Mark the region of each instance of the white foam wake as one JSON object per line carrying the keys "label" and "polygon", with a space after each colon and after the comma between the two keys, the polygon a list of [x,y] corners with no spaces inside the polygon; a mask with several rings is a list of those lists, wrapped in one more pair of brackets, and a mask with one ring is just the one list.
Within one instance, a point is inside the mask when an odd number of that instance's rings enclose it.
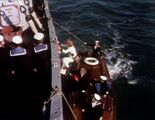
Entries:
{"label": "white foam wake", "polygon": [[107,64],[111,78],[113,79],[117,79],[119,77],[124,77],[129,78],[133,75],[132,74],[133,65],[138,62],[136,62],[125,57],[129,56],[129,54],[125,54],[124,52],[124,55],[121,51],[121,48],[124,46],[120,46],[118,45],[116,46],[112,46],[112,48],[111,49],[107,49],[105,52],[106,57],[105,55],[105,57],[107,61],[108,64]]}
{"label": "white foam wake", "polygon": [[113,36],[114,43],[111,47],[105,50],[105,57],[107,61],[107,66],[109,70],[110,75],[113,80],[118,78],[119,77],[123,77],[130,78],[132,77],[132,73],[133,65],[137,63],[137,62],[130,59],[129,58],[131,55],[127,53],[126,54],[123,50],[126,45],[126,44],[120,42],[121,38],[122,39],[120,34],[119,31],[115,30],[114,30],[113,34],[114,38]]}

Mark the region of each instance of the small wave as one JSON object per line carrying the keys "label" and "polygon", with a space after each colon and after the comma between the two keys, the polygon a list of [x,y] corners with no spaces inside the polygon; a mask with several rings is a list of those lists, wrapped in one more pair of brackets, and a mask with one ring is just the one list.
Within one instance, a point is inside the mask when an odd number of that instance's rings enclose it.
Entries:
{"label": "small wave", "polygon": [[123,48],[127,45],[122,43],[121,42],[122,36],[120,32],[116,29],[111,27],[113,31],[113,38],[112,38],[114,42],[114,43],[111,47],[106,50],[105,51],[105,55],[108,62],[108,67],[110,75],[112,79],[117,79],[118,77],[122,77],[131,78],[132,74],[132,68],[133,70],[132,66],[138,62],[129,59],[127,58],[131,56],[130,54],[126,53],[123,52]]}
{"label": "small wave", "polygon": [[110,48],[106,50],[105,51],[105,57],[107,61],[108,65],[107,64],[109,71],[110,75],[113,80],[117,79],[119,77],[124,77],[128,78],[128,79],[132,77],[132,73],[133,65],[137,63],[136,61],[131,60],[127,58],[126,57],[126,56],[130,56],[130,54],[124,53],[121,52],[122,48],[124,48],[124,45],[120,45],[116,44],[118,45],[112,45],[112,48]]}

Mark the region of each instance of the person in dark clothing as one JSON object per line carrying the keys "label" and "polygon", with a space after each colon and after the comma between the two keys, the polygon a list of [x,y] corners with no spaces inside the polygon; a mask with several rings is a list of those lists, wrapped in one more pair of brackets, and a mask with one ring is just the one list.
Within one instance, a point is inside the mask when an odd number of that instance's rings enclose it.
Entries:
{"label": "person in dark clothing", "polygon": [[83,67],[78,70],[80,71],[75,71],[75,72],[70,74],[71,76],[72,83],[74,83],[74,85],[72,86],[75,91],[84,92],[88,91],[89,93],[90,91],[91,83],[90,82],[88,73],[86,68]]}
{"label": "person in dark clothing", "polygon": [[101,81],[100,90],[101,88],[100,94],[103,95],[107,93],[108,91],[109,93],[109,88],[107,82],[108,81],[103,81],[102,83]]}
{"label": "person in dark clothing", "polygon": [[82,90],[86,90],[88,85],[89,85],[88,74],[87,73],[87,69],[85,68],[80,68],[80,72],[79,70],[80,76],[80,82],[79,80],[80,84],[80,89]]}
{"label": "person in dark clothing", "polygon": [[107,76],[106,78],[103,74],[102,76],[101,74],[100,79],[96,80],[92,80],[93,82],[94,87],[95,85],[95,92],[99,94],[100,95],[104,95],[107,91],[111,90],[110,89],[107,82]]}
{"label": "person in dark clothing", "polygon": [[71,85],[72,83],[71,87],[73,88],[73,91],[76,91],[81,92],[86,91],[86,90],[89,85],[89,81],[88,77],[87,70],[86,68],[80,68],[80,70],[76,71],[75,71],[72,73],[70,73],[70,77],[72,82]]}
{"label": "person in dark clothing", "polygon": [[85,42],[84,44],[89,46],[93,48],[93,57],[98,57],[102,55],[102,51],[101,48],[100,43],[97,39],[94,44],[90,44]]}

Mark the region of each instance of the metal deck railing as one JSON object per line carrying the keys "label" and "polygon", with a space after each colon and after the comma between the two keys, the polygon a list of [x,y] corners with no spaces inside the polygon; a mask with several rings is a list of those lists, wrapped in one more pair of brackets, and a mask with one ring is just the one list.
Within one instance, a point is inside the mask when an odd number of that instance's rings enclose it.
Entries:
{"label": "metal deck railing", "polygon": [[[49,8],[48,0],[44,0],[44,8],[46,16],[48,21],[49,37],[51,49],[51,67],[52,65],[51,74],[51,87],[55,90],[57,90],[57,92],[62,91],[61,83],[60,66],[60,60],[58,51],[57,46],[57,36],[55,30]],[[52,95],[50,106],[50,120],[62,120],[64,119],[63,116],[62,98],[62,96],[63,95],[55,93],[57,94],[53,96]]]}

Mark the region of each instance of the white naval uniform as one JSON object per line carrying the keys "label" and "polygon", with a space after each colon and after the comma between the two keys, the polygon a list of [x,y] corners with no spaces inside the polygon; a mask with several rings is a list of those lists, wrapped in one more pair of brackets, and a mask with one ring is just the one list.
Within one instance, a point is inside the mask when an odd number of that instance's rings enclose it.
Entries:
{"label": "white naval uniform", "polygon": [[62,60],[62,67],[60,72],[63,74],[66,74],[66,68],[70,67],[69,66],[69,63],[72,63],[74,61],[74,57],[78,55],[77,54],[76,50],[74,46],[70,46],[72,47],[68,47],[66,50],[62,49],[62,53],[69,54],[69,56],[68,57],[64,57]]}

